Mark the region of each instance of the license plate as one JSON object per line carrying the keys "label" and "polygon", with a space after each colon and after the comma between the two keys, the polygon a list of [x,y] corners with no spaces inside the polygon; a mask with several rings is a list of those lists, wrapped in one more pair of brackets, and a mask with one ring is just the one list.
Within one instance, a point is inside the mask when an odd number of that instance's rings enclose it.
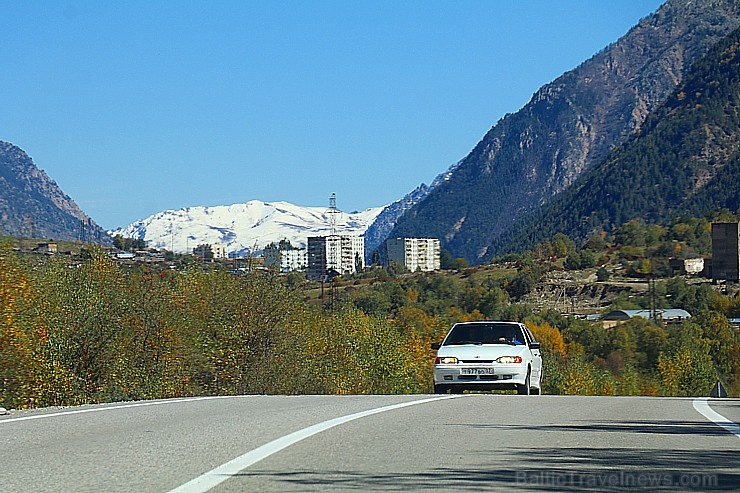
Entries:
{"label": "license plate", "polygon": [[462,368],[460,370],[461,374],[466,375],[494,375],[494,368]]}

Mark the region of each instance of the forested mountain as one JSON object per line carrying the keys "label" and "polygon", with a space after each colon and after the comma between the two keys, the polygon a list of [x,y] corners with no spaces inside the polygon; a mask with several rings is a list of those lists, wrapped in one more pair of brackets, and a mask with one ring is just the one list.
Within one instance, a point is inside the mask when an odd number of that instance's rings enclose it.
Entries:
{"label": "forested mountain", "polygon": [[59,240],[81,240],[93,243],[109,243],[110,239],[105,231],[83,212],[75,202],[61,190],[57,184],[42,170],[37,167],[29,156],[23,150],[12,144],[0,140],[0,235],[41,238]]}
{"label": "forested mountain", "polygon": [[489,131],[449,178],[400,219],[389,236],[427,236],[441,238],[442,246],[454,255],[475,263],[494,253],[503,242],[501,236],[514,222],[541,207],[559,193],[569,188],[583,173],[602,161],[612,148],[621,144],[642,125],[646,117],[670,95],[694,62],[700,59],[718,41],[740,26],[740,3],[735,0],[669,0],[654,14],[642,20],[622,38],[576,68],[538,90],[529,103],[518,112],[504,117]]}
{"label": "forested mountain", "polygon": [[611,230],[633,218],[660,223],[680,214],[700,216],[708,212],[724,209],[734,212],[740,210],[740,28],[719,43],[695,65],[663,105],[649,115],[642,127],[626,143],[610,152],[604,161],[584,174],[571,188],[560,194],[545,208],[523,219],[499,237],[491,251],[511,251],[529,248],[559,232],[563,232],[574,238],[584,239],[596,231]]}

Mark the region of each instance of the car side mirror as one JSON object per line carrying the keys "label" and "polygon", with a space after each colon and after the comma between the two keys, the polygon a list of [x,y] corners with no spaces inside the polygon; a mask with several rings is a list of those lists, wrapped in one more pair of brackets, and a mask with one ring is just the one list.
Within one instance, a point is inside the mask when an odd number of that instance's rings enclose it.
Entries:
{"label": "car side mirror", "polygon": [[431,349],[436,350],[437,350],[441,347],[441,343],[439,342],[435,342],[431,344]]}
{"label": "car side mirror", "polygon": [[540,349],[541,345],[541,343],[539,342],[533,342],[531,343],[530,344],[530,349]]}

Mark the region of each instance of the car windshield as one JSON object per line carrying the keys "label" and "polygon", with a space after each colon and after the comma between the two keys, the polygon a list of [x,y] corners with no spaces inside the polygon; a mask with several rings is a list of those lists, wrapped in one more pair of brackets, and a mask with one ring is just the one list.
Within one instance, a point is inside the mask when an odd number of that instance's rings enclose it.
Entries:
{"label": "car windshield", "polygon": [[454,326],[443,345],[484,344],[524,344],[524,338],[519,327],[511,324],[459,324]]}

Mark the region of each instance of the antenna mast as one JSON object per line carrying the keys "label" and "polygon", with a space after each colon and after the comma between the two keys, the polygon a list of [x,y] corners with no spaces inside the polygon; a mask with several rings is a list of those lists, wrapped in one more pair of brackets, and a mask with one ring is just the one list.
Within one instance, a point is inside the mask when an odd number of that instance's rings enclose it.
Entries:
{"label": "antenna mast", "polygon": [[329,216],[330,234],[334,237],[336,234],[336,229],[337,215],[341,214],[341,211],[337,208],[336,203],[336,193],[332,193],[329,200],[330,204],[327,213]]}
{"label": "antenna mast", "polygon": [[329,269],[333,269],[338,272],[341,272],[341,267],[339,264],[338,257],[340,245],[340,242],[338,241],[336,229],[337,217],[341,212],[336,205],[336,194],[332,193],[330,197],[330,203],[329,208],[326,212],[329,218],[330,236],[325,239],[325,256],[328,264],[324,270],[324,275],[328,274]]}

